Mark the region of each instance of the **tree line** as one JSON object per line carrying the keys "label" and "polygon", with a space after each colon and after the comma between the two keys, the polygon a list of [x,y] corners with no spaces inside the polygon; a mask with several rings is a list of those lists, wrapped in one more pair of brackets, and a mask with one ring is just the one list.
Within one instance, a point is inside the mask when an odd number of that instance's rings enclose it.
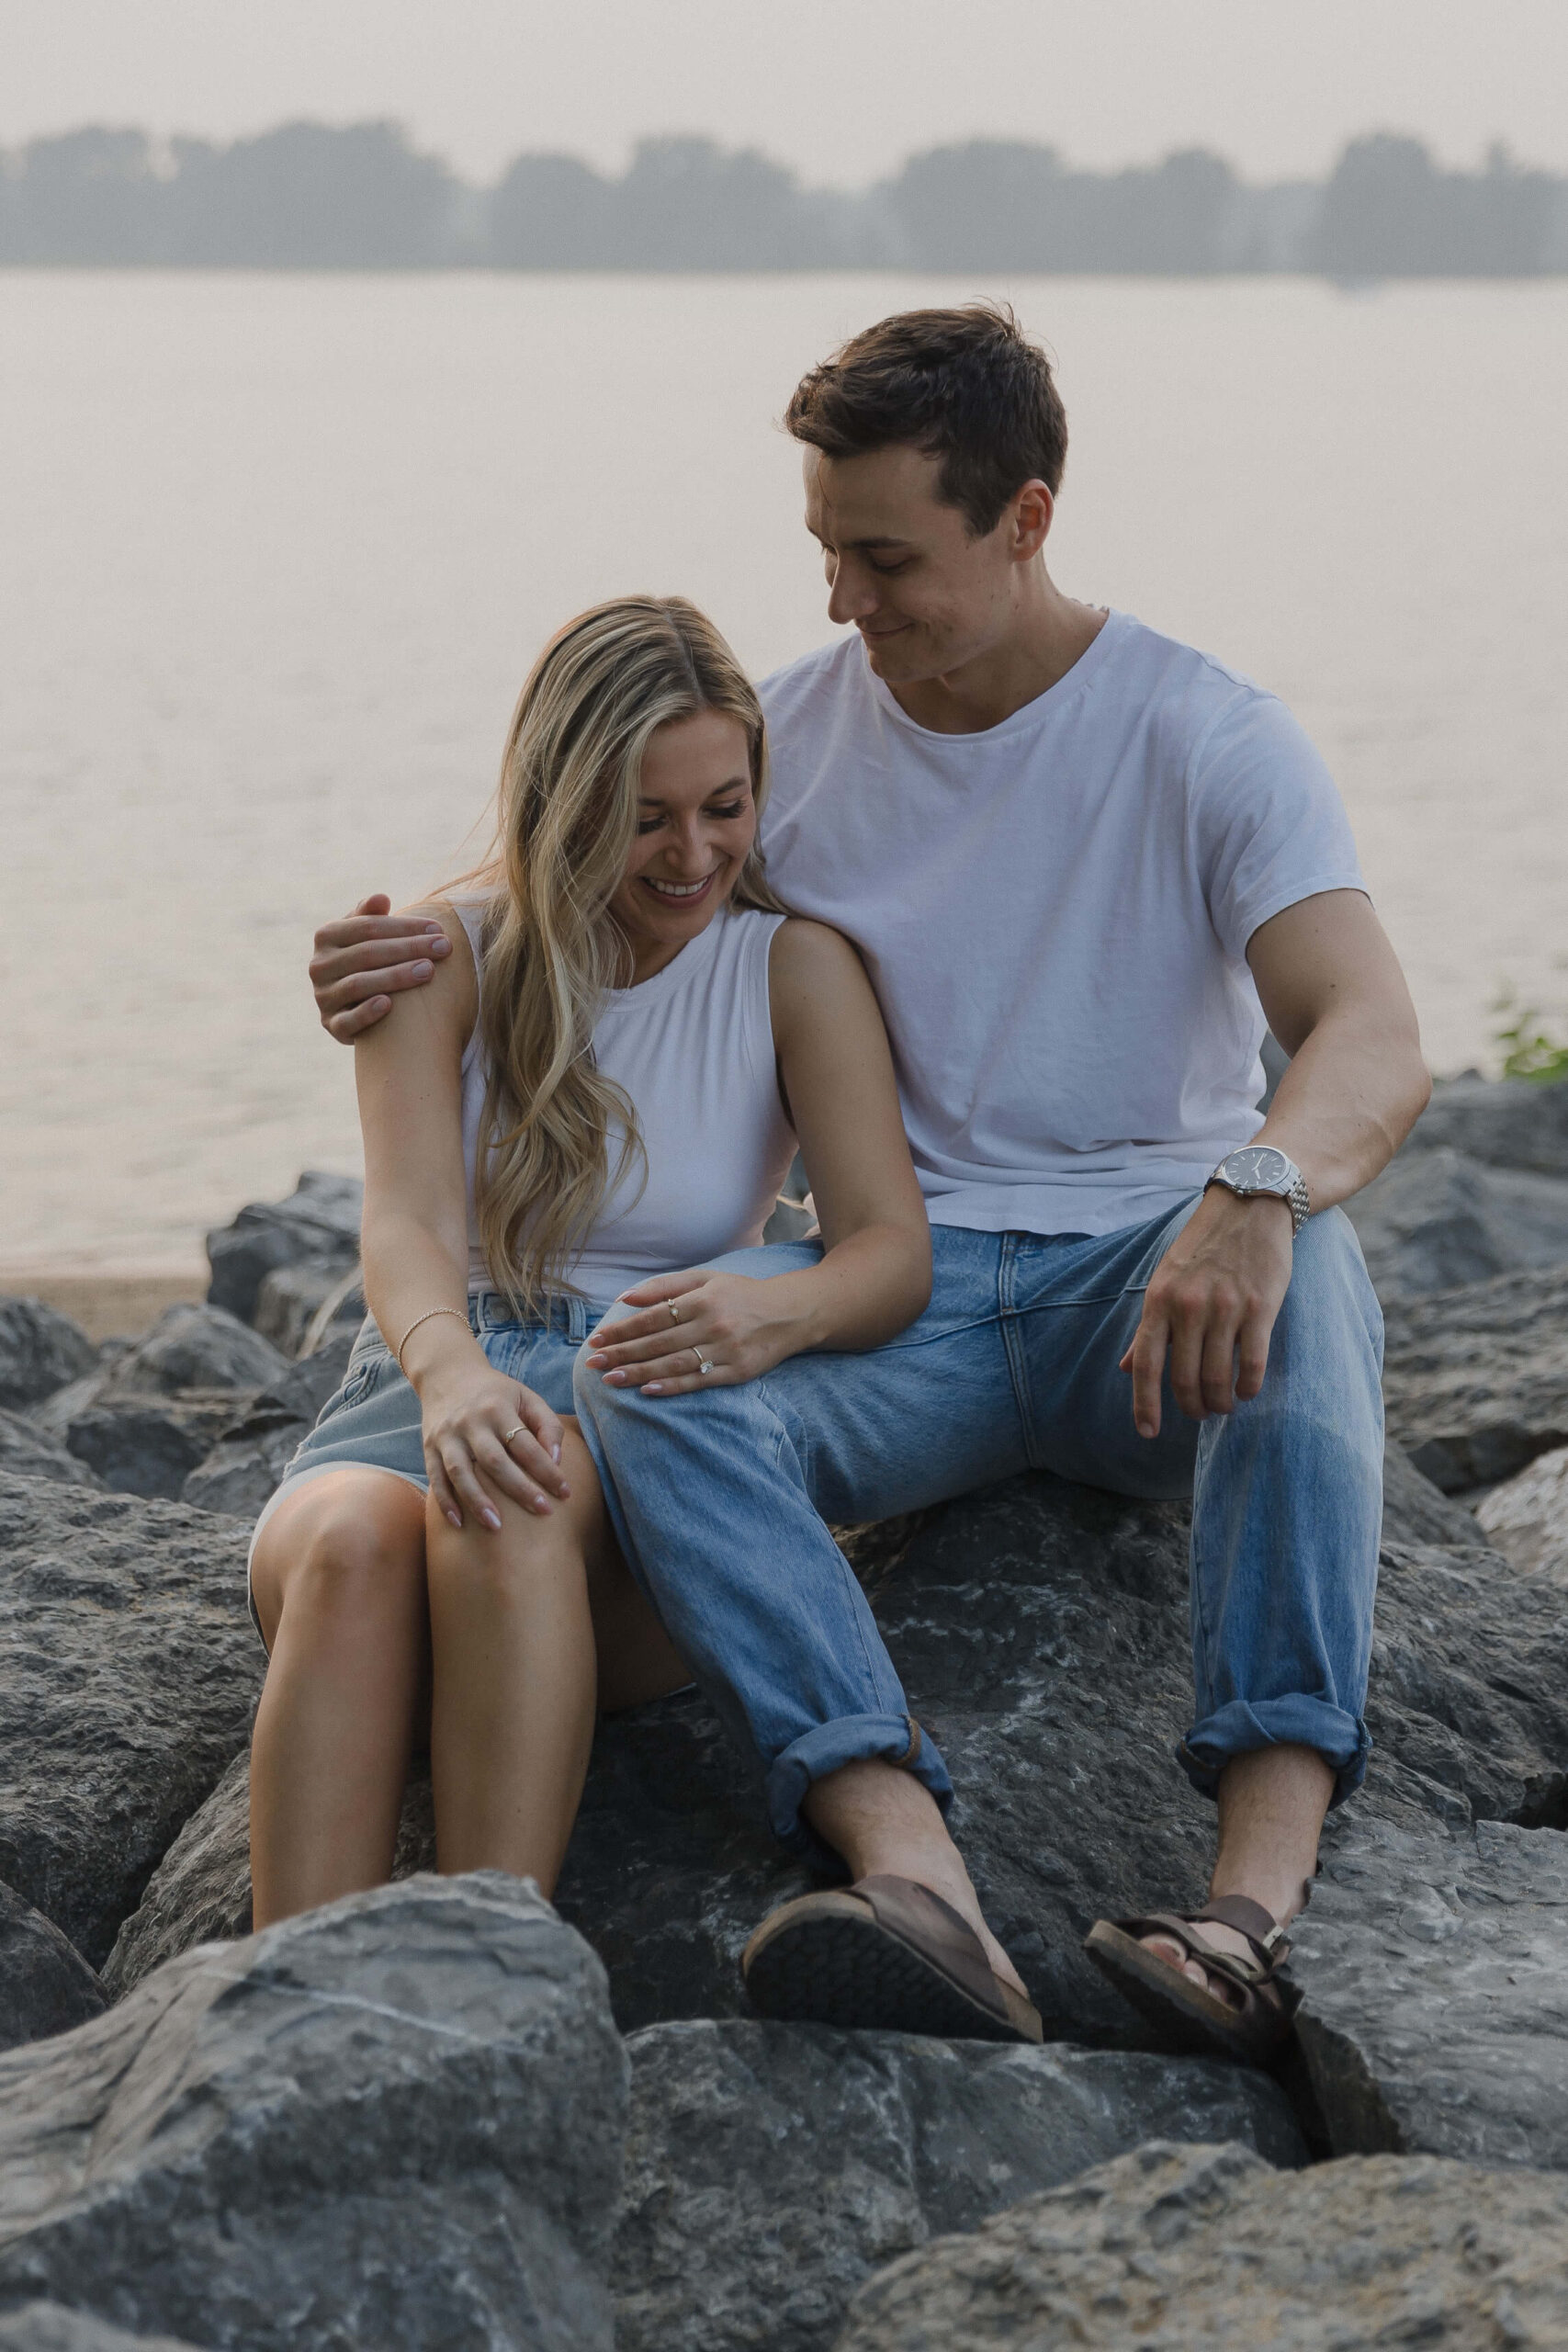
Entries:
{"label": "tree line", "polygon": [[1159,163],[1101,174],[1073,168],[1050,146],[978,140],[922,153],[863,194],[814,189],[763,154],[694,137],[648,139],[617,177],[563,154],[522,154],[493,187],[469,186],[389,121],[333,128],[300,121],[225,145],[181,137],[160,145],[137,129],[84,128],[0,154],[0,265],[299,268],[447,268],[732,271],[892,268],[985,274],[1310,272],[1347,280],[1435,276],[1534,276],[1568,271],[1568,181],[1519,164],[1496,146],[1477,171],[1446,170],[1417,139],[1378,131],[1350,141],[1326,181],[1247,185],[1223,158],[1201,149],[1174,153]]}

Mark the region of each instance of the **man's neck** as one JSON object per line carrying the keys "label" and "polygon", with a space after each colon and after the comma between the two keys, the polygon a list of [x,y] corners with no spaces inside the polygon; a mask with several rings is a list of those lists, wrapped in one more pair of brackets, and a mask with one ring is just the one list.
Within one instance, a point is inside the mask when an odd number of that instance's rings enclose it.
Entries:
{"label": "man's neck", "polygon": [[1042,568],[1028,577],[1012,626],[997,644],[948,675],[888,687],[901,708],[919,725],[937,733],[980,733],[998,725],[1056,684],[1077,663],[1099,634],[1107,612],[1064,596]]}

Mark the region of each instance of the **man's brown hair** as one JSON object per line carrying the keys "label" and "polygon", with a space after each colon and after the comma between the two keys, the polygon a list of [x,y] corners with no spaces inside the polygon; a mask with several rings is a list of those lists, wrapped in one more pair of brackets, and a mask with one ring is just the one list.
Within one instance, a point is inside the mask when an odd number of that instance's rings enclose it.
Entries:
{"label": "man's brown hair", "polygon": [[1046,355],[1024,335],[1010,306],[977,304],[959,308],[914,311],[890,316],[861,333],[800,380],[784,419],[792,436],[832,458],[846,458],[908,444],[941,461],[938,495],[963,511],[976,537],[994,530],[1010,499],[1030,480],[1039,478],[1056,494],[1064,469],[1068,435],[1065,412]]}

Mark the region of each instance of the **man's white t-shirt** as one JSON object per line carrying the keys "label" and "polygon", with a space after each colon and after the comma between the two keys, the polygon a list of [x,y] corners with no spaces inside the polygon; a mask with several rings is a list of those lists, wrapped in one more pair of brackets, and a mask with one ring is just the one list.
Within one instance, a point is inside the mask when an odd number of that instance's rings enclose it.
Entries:
{"label": "man's white t-shirt", "polygon": [[834,924],[855,943],[869,967],[892,1039],[913,1159],[932,1222],[992,1231],[1104,1233],[1168,1213],[1193,1195],[1220,1159],[1256,1133],[1265,1023],[1244,950],[1258,925],[1312,894],[1363,887],[1346,812],[1322,759],[1281,702],[1213,660],[1113,611],[1084,655],[1055,686],[982,734],[937,734],[912,722],[873,673],[853,634],[775,672],[760,688],[772,743],[772,789],[761,829],[770,880],[794,911]]}

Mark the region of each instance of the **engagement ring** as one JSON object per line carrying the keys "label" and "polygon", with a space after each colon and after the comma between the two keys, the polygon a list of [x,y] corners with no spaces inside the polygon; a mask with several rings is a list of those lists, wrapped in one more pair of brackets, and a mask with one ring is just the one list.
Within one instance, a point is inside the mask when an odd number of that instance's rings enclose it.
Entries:
{"label": "engagement ring", "polygon": [[525,1433],[526,1425],[519,1422],[506,1433],[502,1442],[504,1449],[509,1450],[512,1443],[517,1435]]}
{"label": "engagement ring", "polygon": [[673,1300],[668,1303],[672,1322],[679,1323],[680,1318],[677,1305]]}
{"label": "engagement ring", "polygon": [[691,1351],[696,1359],[700,1373],[705,1375],[715,1368],[709,1361],[705,1360],[699,1350],[694,1346]]}

